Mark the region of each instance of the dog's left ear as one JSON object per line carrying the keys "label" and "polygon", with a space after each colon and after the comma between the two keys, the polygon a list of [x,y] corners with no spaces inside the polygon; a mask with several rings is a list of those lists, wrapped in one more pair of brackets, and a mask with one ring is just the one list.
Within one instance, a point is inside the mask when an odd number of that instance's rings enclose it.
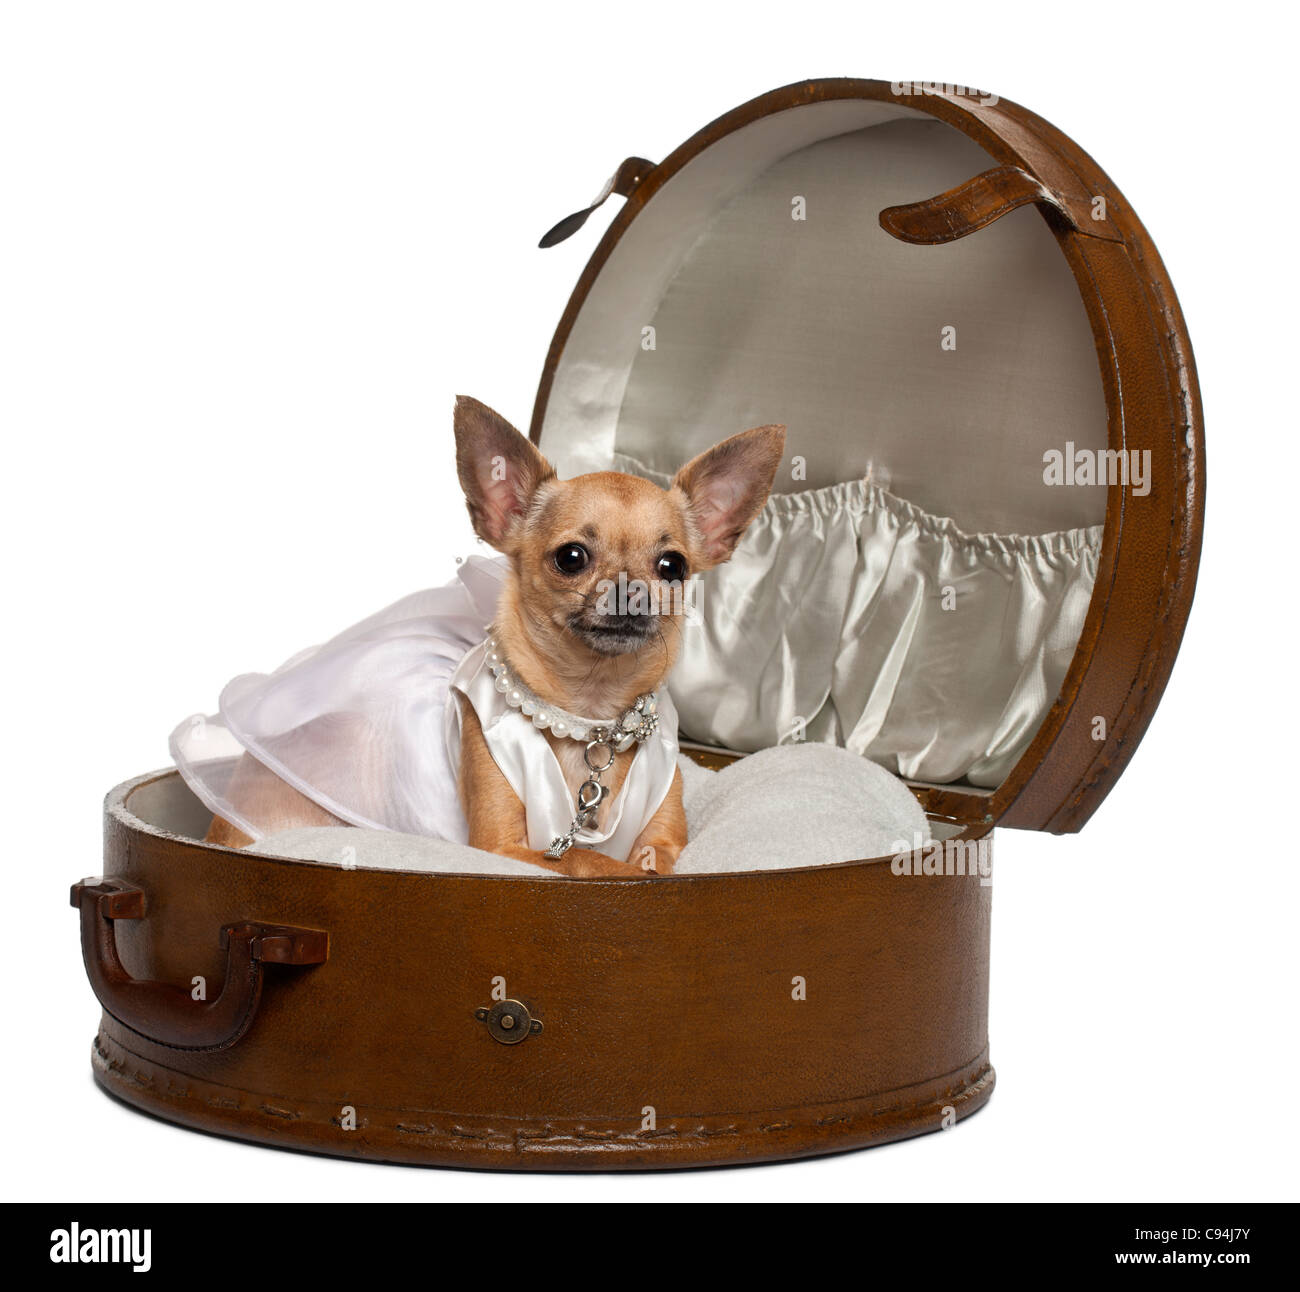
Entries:
{"label": "dog's left ear", "polygon": [[678,472],[672,484],[686,496],[689,513],[700,536],[697,568],[708,568],[730,559],[742,533],[764,505],[784,451],[786,427],[782,425],[768,425],[743,432],[725,440],[694,458]]}
{"label": "dog's left ear", "polygon": [[490,545],[508,554],[513,547],[514,530],[540,484],[555,476],[553,467],[533,444],[496,412],[472,397],[457,396],[454,414],[457,468],[474,531]]}

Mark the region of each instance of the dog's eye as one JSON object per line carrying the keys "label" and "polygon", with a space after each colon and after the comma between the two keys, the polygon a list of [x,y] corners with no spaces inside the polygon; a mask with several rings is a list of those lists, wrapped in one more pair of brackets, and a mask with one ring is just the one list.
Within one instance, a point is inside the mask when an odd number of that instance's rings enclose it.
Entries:
{"label": "dog's eye", "polygon": [[685,557],[680,553],[673,551],[662,553],[656,564],[656,575],[662,580],[670,582],[680,582],[686,574],[687,565]]}
{"label": "dog's eye", "polygon": [[589,564],[590,556],[586,548],[576,543],[567,543],[556,549],[553,558],[556,568],[562,573],[572,575],[580,572]]}

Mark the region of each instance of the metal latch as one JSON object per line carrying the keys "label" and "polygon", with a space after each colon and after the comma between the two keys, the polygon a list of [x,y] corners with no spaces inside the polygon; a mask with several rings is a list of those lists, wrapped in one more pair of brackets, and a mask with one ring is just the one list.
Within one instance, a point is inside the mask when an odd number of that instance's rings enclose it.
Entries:
{"label": "metal latch", "polygon": [[508,1045],[518,1044],[531,1035],[540,1033],[543,1029],[542,1021],[532,1017],[527,1007],[520,1000],[508,999],[489,1007],[480,1007],[474,1011],[475,1018],[485,1023],[492,1037],[500,1043]]}

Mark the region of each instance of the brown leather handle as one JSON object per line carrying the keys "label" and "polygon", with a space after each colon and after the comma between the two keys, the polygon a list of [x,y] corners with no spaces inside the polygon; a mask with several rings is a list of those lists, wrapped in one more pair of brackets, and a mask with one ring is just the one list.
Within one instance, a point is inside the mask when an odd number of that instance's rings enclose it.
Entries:
{"label": "brown leather handle", "polygon": [[909,243],[931,245],[952,242],[985,227],[1008,212],[1030,203],[1038,203],[1058,213],[1075,232],[1108,240],[1122,240],[1122,236],[1104,219],[1093,219],[1093,198],[1081,193],[1067,193],[1052,187],[1017,166],[1006,165],[981,173],[956,188],[920,202],[884,208],[879,215],[879,224],[894,237]]}
{"label": "brown leather handle", "polygon": [[613,193],[628,198],[636,187],[654,168],[654,163],[644,158],[631,157],[624,160],[593,201],[585,208],[563,218],[544,234],[538,245],[541,249],[556,245],[576,233],[596,209]]}
{"label": "brown leather handle", "polygon": [[71,904],[80,909],[83,958],[88,978],[103,1008],[121,1024],[156,1044],[183,1050],[223,1050],[235,1044],[249,1029],[260,1003],[264,964],[307,965],[323,963],[328,957],[328,932],[252,922],[227,925],[220,934],[228,956],[221,993],[209,1001],[195,1001],[187,989],[167,983],[134,979],[125,969],[117,952],[114,921],[145,916],[145,895],[140,889],[113,879],[88,879],[71,886]]}

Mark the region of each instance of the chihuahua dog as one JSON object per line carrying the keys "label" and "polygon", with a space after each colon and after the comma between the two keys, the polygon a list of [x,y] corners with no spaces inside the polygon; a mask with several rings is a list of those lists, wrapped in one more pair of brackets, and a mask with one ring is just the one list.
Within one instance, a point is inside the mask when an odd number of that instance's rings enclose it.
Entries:
{"label": "chihuahua dog", "polygon": [[[662,686],[677,656],[684,613],[683,589],[689,577],[726,561],[767,498],[784,451],[785,427],[765,425],[728,438],[683,466],[667,490],[637,476],[610,471],[561,480],[541,452],[498,414],[473,398],[458,397],[454,418],[457,470],[475,533],[509,560],[494,623],[495,640],[519,680],[548,704],[575,714],[621,715]],[[529,846],[525,806],[494,758],[474,707],[454,689],[447,702],[460,704],[459,792],[471,846],[577,877],[641,878],[671,873],[687,837],[679,771],[625,858],[574,845],[557,857]],[[340,822],[246,755],[235,771],[230,800],[249,803],[261,820],[273,820],[279,829]],[[571,802],[591,774],[583,742],[542,732],[561,769]],[[619,752],[610,747],[602,797],[591,822],[599,828],[639,751],[634,745]],[[218,816],[208,834],[209,841],[239,847],[250,840]],[[600,594],[619,585],[647,591],[635,604]]]}

